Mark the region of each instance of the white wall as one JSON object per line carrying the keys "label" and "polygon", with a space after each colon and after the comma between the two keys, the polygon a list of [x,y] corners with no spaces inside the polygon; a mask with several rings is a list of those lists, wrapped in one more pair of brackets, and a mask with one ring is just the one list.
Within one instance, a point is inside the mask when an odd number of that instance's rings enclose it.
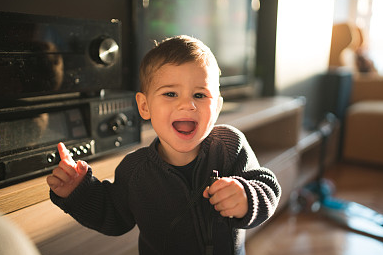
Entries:
{"label": "white wall", "polygon": [[304,80],[317,74],[325,72],[328,68],[329,55],[330,49],[333,20],[334,0],[280,0],[278,4],[277,38],[276,45],[276,84],[277,90],[282,90],[297,82]]}

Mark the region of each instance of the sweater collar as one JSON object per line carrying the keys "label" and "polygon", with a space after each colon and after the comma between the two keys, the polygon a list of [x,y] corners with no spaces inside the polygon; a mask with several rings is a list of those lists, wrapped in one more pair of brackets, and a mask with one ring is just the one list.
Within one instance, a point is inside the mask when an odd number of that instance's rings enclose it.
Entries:
{"label": "sweater collar", "polygon": [[[155,163],[162,167],[169,168],[171,168],[171,165],[162,159],[158,152],[158,144],[161,142],[157,136],[152,142],[149,147],[149,151],[150,159]],[[210,143],[211,145],[212,138],[212,136],[211,132],[208,137],[204,139],[201,145],[201,147],[197,157],[197,158],[205,157],[202,155],[204,155],[208,154]],[[199,161],[198,159],[196,160]]]}

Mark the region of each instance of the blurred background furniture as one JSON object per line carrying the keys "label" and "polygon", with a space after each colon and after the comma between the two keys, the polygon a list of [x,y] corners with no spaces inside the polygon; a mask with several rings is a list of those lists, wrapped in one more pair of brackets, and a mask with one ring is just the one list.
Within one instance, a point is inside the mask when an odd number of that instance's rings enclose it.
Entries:
{"label": "blurred background furniture", "polygon": [[329,62],[330,70],[339,69],[347,70],[352,73],[352,88],[349,100],[349,105],[345,111],[343,135],[343,145],[341,154],[344,160],[360,162],[381,165],[383,164],[383,77],[377,73],[372,62],[367,57],[365,51],[365,43],[363,39],[363,31],[353,24],[349,23],[340,23],[333,26],[331,49]]}

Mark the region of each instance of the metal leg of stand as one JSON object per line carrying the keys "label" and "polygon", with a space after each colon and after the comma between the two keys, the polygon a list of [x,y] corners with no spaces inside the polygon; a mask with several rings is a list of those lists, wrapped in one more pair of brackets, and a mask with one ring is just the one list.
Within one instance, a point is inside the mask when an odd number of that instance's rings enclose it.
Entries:
{"label": "metal leg of stand", "polygon": [[320,131],[322,135],[322,140],[319,171],[318,179],[316,183],[317,189],[321,204],[321,212],[337,222],[351,229],[367,235],[379,238],[383,238],[383,215],[363,205],[357,203],[343,200],[332,197],[330,193],[324,191],[328,190],[325,186],[324,188],[325,183],[323,180],[325,169],[325,162],[328,143],[329,138],[332,133],[334,126],[329,116],[328,115],[327,122],[320,127]]}

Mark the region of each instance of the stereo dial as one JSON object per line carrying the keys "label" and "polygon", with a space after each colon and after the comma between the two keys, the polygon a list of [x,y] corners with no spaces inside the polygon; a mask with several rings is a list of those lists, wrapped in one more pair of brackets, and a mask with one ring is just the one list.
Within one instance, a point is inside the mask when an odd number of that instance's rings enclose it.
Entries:
{"label": "stereo dial", "polygon": [[120,113],[114,117],[113,118],[110,122],[110,127],[112,132],[113,131],[115,133],[119,133],[123,131],[124,130],[126,126],[128,126],[130,122],[129,122],[128,118],[125,114],[121,113]]}
{"label": "stereo dial", "polygon": [[100,64],[107,65],[111,65],[115,63],[117,61],[119,52],[119,47],[117,43],[114,39],[101,37],[93,41],[90,48],[90,52],[91,58],[95,61]]}

